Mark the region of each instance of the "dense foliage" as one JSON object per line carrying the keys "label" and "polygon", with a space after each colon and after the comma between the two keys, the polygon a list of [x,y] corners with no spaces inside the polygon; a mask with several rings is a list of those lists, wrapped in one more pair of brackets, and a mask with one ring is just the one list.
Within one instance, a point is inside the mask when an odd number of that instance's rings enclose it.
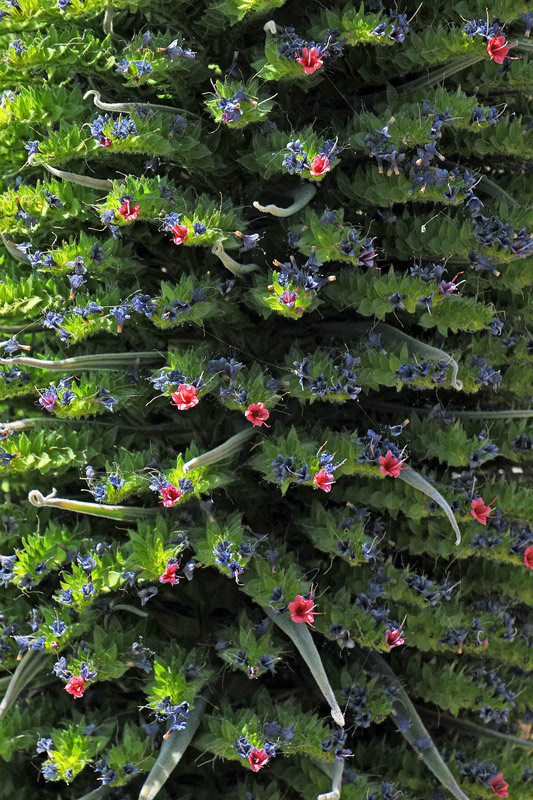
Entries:
{"label": "dense foliage", "polygon": [[222,797],[238,800],[446,798],[533,798],[531,679],[533,674],[532,391],[533,334],[528,310],[533,274],[533,69],[531,60],[533,11],[526,0],[451,0],[428,2],[303,3],[299,0],[115,0],[0,0],[0,348],[2,514],[0,529],[0,751],[4,796],[34,799]]}

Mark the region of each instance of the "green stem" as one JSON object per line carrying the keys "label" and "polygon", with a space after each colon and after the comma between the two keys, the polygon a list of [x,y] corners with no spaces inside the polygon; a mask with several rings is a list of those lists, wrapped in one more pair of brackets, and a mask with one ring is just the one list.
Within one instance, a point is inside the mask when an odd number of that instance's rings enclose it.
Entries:
{"label": "green stem", "polygon": [[224,266],[233,274],[237,276],[255,271],[256,271],[260,268],[255,264],[249,264],[243,265],[234,260],[224,249],[222,241],[218,240],[213,246],[211,252],[218,257]]}
{"label": "green stem", "polygon": [[274,204],[266,206],[261,205],[258,201],[253,201],[253,207],[263,213],[268,213],[277,217],[287,217],[296,213],[306,206],[315,195],[317,190],[314,184],[308,183],[299,187],[293,193],[294,202],[288,207],[282,208]]}
{"label": "green stem", "polygon": [[533,739],[523,739],[499,732],[487,726],[485,727],[476,724],[462,719],[452,717],[441,712],[436,712],[432,710],[416,706],[417,710],[423,717],[427,717],[439,727],[441,722],[446,725],[454,727],[464,732],[477,738],[482,737],[495,738],[507,743],[512,747],[517,747],[529,750],[533,750]]}
{"label": "green stem", "polygon": [[315,644],[311,635],[305,623],[296,623],[284,616],[276,614],[269,608],[263,606],[263,610],[272,621],[291,639],[309,668],[319,688],[330,707],[332,719],[342,728],[345,724],[344,717],[336,699]]}
{"label": "green stem", "polygon": [[[461,790],[451,772],[439,753],[421,720],[414,706],[393,671],[384,659],[376,654],[370,654],[370,658],[376,672],[393,681],[397,691],[397,695],[392,704],[392,718],[405,739],[412,745],[428,768],[445,788],[455,796],[456,800],[469,800],[468,796]],[[399,728],[397,718],[410,719],[411,725],[406,731]],[[427,740],[431,741],[431,746],[421,752],[417,747],[417,740]],[[366,660],[369,656],[366,652],[362,657]]]}
{"label": "green stem", "polygon": [[239,451],[246,440],[256,433],[255,427],[238,433],[219,446],[186,462],[183,466],[184,474],[197,468],[216,463],[225,458],[230,456]]}
{"label": "green stem", "polygon": [[77,800],[102,800],[110,794],[112,787],[108,785],[104,785],[97,788]]}
{"label": "green stem", "polygon": [[16,247],[14,243],[7,239],[2,232],[1,237],[4,244],[9,253],[18,261],[29,265],[30,261],[28,257]]}
{"label": "green stem", "polygon": [[158,757],[146,779],[139,794],[139,800],[153,800],[166,782],[181,759],[195,734],[206,706],[206,698],[200,695],[194,702],[194,707],[189,716],[186,727],[182,730],[172,732],[168,738],[164,740]]}
{"label": "green stem", "polygon": [[[96,106],[103,110],[118,112],[129,113],[135,110],[135,103],[108,103],[100,100],[100,93],[95,90],[90,90],[85,93],[83,99],[93,95],[93,101]],[[142,103],[143,106],[147,106],[154,111],[165,111],[171,113],[185,113],[200,119],[199,115],[193,113],[185,109],[149,103]]]}
{"label": "green stem", "polygon": [[421,475],[409,467],[408,469],[401,469],[399,478],[412,487],[421,491],[433,500],[438,503],[445,513],[449,520],[456,535],[456,545],[460,544],[461,540],[461,534],[455,517],[451,508],[443,496]]}
{"label": "green stem", "polygon": [[21,692],[43,668],[45,665],[48,654],[35,650],[29,650],[23,657],[9,681],[8,687],[0,705],[0,719],[4,716],[14,703]]}
{"label": "green stem", "polygon": [[28,499],[31,504],[37,507],[53,507],[94,516],[118,520],[129,521],[136,521],[140,518],[157,514],[159,509],[155,508],[115,506],[111,505],[104,505],[56,497],[56,489],[54,488],[50,494],[45,497],[38,489],[31,490],[28,495]]}
{"label": "green stem", "polygon": [[442,350],[424,343],[397,329],[385,323],[379,323],[376,327],[378,331],[382,334],[384,338],[389,340],[405,342],[411,352],[415,353],[438,360],[446,360],[452,365],[451,386],[458,391],[461,391],[463,387],[462,381],[457,378],[458,372],[458,364],[449,354]]}
{"label": "green stem", "polygon": [[96,369],[104,371],[121,371],[124,366],[136,361],[157,361],[166,357],[157,351],[139,351],[140,352],[105,353],[88,355],[56,360],[47,360],[21,356],[10,358],[0,358],[0,365],[5,366],[13,365],[65,372],[79,372],[91,369]]}
{"label": "green stem", "polygon": [[[45,163],[38,164],[43,167],[56,177],[69,181],[75,184],[107,192],[108,192],[114,183],[110,180],[105,180],[93,178],[57,169],[49,164]],[[28,164],[34,165],[34,153],[28,159]]]}
{"label": "green stem", "polygon": [[336,761],[335,763],[327,762],[323,762],[318,759],[312,759],[317,766],[327,775],[332,779],[332,789],[328,792],[319,794],[316,800],[339,800],[341,796],[342,779],[344,768],[344,760]]}

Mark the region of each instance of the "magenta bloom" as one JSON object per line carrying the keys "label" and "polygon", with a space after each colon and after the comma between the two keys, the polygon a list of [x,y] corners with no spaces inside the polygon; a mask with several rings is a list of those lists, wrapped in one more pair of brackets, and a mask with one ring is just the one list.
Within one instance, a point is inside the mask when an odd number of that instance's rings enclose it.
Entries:
{"label": "magenta bloom", "polygon": [[177,585],[182,578],[176,574],[178,569],[180,565],[180,562],[176,563],[172,563],[168,564],[165,571],[159,578],[159,582],[164,583],[169,583],[172,585]]}
{"label": "magenta bloom", "polygon": [[187,238],[189,232],[188,228],[184,225],[174,224],[170,229],[173,235],[172,241],[177,245],[182,244]]}
{"label": "magenta bloom", "polygon": [[[245,413],[245,417],[251,422],[253,426],[261,426],[265,424],[270,415],[269,411],[264,406],[264,402],[257,402],[249,405]],[[270,427],[267,424],[266,427]]]}
{"label": "magenta bloom", "polygon": [[486,525],[489,518],[492,510],[490,505],[484,505],[484,500],[480,497],[479,497],[472,500],[471,507],[471,513],[474,518],[482,525]]}
{"label": "magenta bloom", "polygon": [[317,177],[326,174],[330,169],[330,163],[329,158],[325,155],[316,155],[311,165],[310,170],[310,174],[315,177]]}
{"label": "magenta bloom", "polygon": [[183,493],[176,487],[171,484],[167,484],[169,485],[162,487],[160,491],[161,497],[161,501],[165,507],[170,507],[174,506],[176,502],[178,502],[181,497]]}
{"label": "magenta bloom", "polygon": [[109,137],[101,135],[99,138],[99,144],[104,147],[110,147],[112,143],[112,139]]}
{"label": "magenta bloom", "polygon": [[122,198],[122,204],[117,212],[124,217],[126,221],[130,221],[135,220],[138,215],[140,208],[139,204],[135,204],[132,208],[131,203],[132,201],[128,198]]}
{"label": "magenta bloom", "polygon": [[320,51],[315,47],[309,49],[304,47],[302,50],[302,54],[298,53],[297,61],[302,65],[305,74],[312,74],[323,65],[323,62]]}
{"label": "magenta bloom", "polygon": [[[500,35],[489,39],[487,47],[487,51],[491,59],[495,61],[498,64],[503,64],[504,59],[507,55],[510,48],[515,46],[517,42],[513,43],[512,45],[508,45],[505,40],[505,36],[501,33]],[[509,57],[513,60],[517,60],[517,58]]]}
{"label": "magenta bloom", "polygon": [[385,456],[379,456],[380,471],[383,475],[398,478],[402,469],[407,469],[408,467],[402,465],[402,460],[395,458],[392,454],[391,450],[388,450]]}
{"label": "magenta bloom", "polygon": [[174,405],[180,410],[186,410],[195,406],[199,403],[199,399],[197,396],[197,390],[193,385],[187,384],[180,384],[177,391],[172,393],[172,405]]}
{"label": "magenta bloom", "polygon": [[311,592],[311,596],[307,599],[300,595],[296,595],[294,601],[290,602],[288,606],[292,621],[298,623],[306,622],[313,628],[314,615],[321,613],[314,611],[315,605],[313,599],[313,595]]}
{"label": "magenta bloom", "polygon": [[75,698],[80,698],[83,696],[85,688],[85,680],[80,676],[72,676],[69,680],[64,689]]}
{"label": "magenta bloom", "polygon": [[395,630],[386,630],[385,641],[386,646],[391,649],[401,645],[405,642],[405,638],[403,638],[403,632],[401,628]]}
{"label": "magenta bloom", "polygon": [[335,482],[333,474],[328,472],[326,468],[324,468],[317,473],[316,473],[313,479],[313,483],[320,489],[328,493],[331,491],[331,485]]}
{"label": "magenta bloom", "polygon": [[523,560],[525,565],[529,568],[533,570],[533,545],[531,546],[530,546],[525,550]]}
{"label": "magenta bloom", "polygon": [[251,768],[253,772],[258,772],[268,761],[270,757],[264,749],[259,750],[258,748],[254,747],[248,752],[248,758]]}
{"label": "magenta bloom", "polygon": [[489,784],[492,790],[498,797],[503,798],[508,798],[508,783],[503,779],[503,775],[501,773],[489,779]]}

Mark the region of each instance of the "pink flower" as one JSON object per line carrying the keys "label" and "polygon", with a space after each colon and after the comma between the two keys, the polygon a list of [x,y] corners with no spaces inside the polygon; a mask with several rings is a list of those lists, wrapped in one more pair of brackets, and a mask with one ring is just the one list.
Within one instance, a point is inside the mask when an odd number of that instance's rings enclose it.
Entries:
{"label": "pink flower", "polygon": [[161,501],[165,507],[170,507],[174,506],[176,502],[180,499],[183,493],[176,487],[172,484],[168,484],[167,486],[162,487],[160,492],[162,500]]}
{"label": "pink flower", "polygon": [[304,47],[302,50],[302,56],[298,51],[298,56],[297,60],[302,66],[305,74],[312,74],[323,65],[323,62],[320,51],[315,47],[309,49]]}
{"label": "pink flower", "polygon": [[306,622],[313,628],[314,616],[322,612],[314,612],[315,605],[313,601],[313,593],[311,593],[310,597],[307,599],[300,595],[296,595],[294,601],[290,602],[288,606],[292,621],[298,623]]}
{"label": "pink flower", "polygon": [[245,417],[251,422],[253,426],[261,426],[264,424],[269,427],[266,422],[270,415],[269,411],[264,406],[264,402],[259,402],[257,403],[253,403],[249,405],[245,413]]}
{"label": "pink flower", "polygon": [[334,477],[332,473],[327,472],[326,468],[324,468],[317,473],[316,473],[313,479],[313,483],[319,488],[324,491],[328,493],[331,491],[331,485],[335,482]]}
{"label": "pink flower", "polygon": [[251,768],[253,772],[258,772],[268,761],[270,757],[264,749],[259,750],[258,748],[254,747],[248,752],[248,758]]}
{"label": "pink flower", "polygon": [[[500,35],[489,39],[487,46],[487,51],[491,59],[496,63],[501,65],[507,55],[510,48],[515,46],[517,42],[513,43],[512,45],[508,45],[505,41],[505,36],[501,33]],[[517,60],[517,58],[508,57],[513,60]]]}
{"label": "pink flower", "polygon": [[177,585],[182,578],[176,574],[178,569],[180,565],[180,562],[176,563],[168,563],[165,571],[159,578],[159,582],[164,583],[169,583],[172,585]]}
{"label": "pink flower", "polygon": [[80,698],[83,696],[85,688],[85,680],[80,676],[72,676],[69,680],[64,689],[75,698]]}
{"label": "pink flower", "polygon": [[405,642],[405,638],[403,638],[403,632],[401,628],[386,631],[385,642],[386,646],[391,649],[397,646],[401,645]]}
{"label": "pink flower", "polygon": [[170,229],[174,235],[172,241],[177,245],[182,244],[187,238],[189,232],[188,228],[184,225],[174,224]]}
{"label": "pink flower", "polygon": [[197,390],[193,385],[187,384],[180,384],[177,391],[172,393],[172,405],[177,406],[178,410],[186,410],[195,406],[199,403],[199,399],[197,396]]}
{"label": "pink flower", "polygon": [[400,474],[400,470],[409,468],[406,466],[401,466],[403,461],[394,457],[392,454],[391,450],[388,450],[385,456],[379,456],[380,471],[383,475],[397,478]]}
{"label": "pink flower", "polygon": [[318,154],[314,158],[310,168],[310,174],[315,177],[323,175],[330,171],[330,163],[329,159],[326,155],[322,155]]}
{"label": "pink flower", "polygon": [[533,570],[533,545],[531,546],[530,546],[525,550],[523,560],[525,565],[529,568]]}
{"label": "pink flower", "polygon": [[484,505],[484,500],[480,497],[479,497],[472,500],[471,507],[471,513],[474,518],[482,525],[486,525],[489,518],[492,510],[490,505]]}
{"label": "pink flower", "polygon": [[508,798],[508,783],[504,780],[502,774],[498,774],[489,780],[489,784],[492,790],[498,797],[503,798]]}
{"label": "pink flower", "polygon": [[104,147],[110,147],[112,143],[112,139],[109,137],[101,135],[99,139],[99,144]]}
{"label": "pink flower", "polygon": [[132,208],[130,198],[124,197],[122,200],[122,204],[117,212],[124,217],[126,221],[130,221],[135,220],[138,215],[140,208],[139,204],[135,204]]}

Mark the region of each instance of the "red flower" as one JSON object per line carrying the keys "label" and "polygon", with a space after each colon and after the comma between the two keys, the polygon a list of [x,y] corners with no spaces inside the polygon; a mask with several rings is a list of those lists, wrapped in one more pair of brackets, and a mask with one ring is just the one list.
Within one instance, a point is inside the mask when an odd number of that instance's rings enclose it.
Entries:
{"label": "red flower", "polygon": [[324,468],[317,473],[316,473],[313,479],[313,483],[319,488],[324,491],[328,493],[331,491],[331,486],[334,482],[334,477],[332,473],[327,472],[326,468]]}
{"label": "red flower", "polygon": [[502,774],[498,774],[489,780],[489,784],[492,790],[498,797],[503,798],[508,798],[508,783],[504,780]]}
{"label": "red flower", "polygon": [[482,525],[486,525],[489,518],[492,510],[490,505],[484,505],[484,500],[480,497],[479,497],[472,500],[471,507],[471,513],[474,518]]}
{"label": "red flower", "polygon": [[139,204],[135,204],[135,206],[131,207],[131,200],[128,198],[123,198],[122,204],[117,212],[124,217],[126,221],[135,220],[138,215],[140,208]]}
{"label": "red flower", "polygon": [[[251,422],[253,426],[261,426],[265,424],[270,415],[269,411],[264,406],[264,402],[259,402],[257,403],[253,403],[249,405],[245,413],[245,417]],[[266,427],[270,427],[267,424]]]}
{"label": "red flower", "polygon": [[392,454],[391,450],[388,450],[385,456],[379,456],[380,471],[383,475],[397,478],[400,474],[400,470],[409,468],[406,466],[401,466],[403,461],[394,457]]}
{"label": "red flower", "polygon": [[174,235],[172,241],[177,245],[182,244],[187,238],[189,232],[188,228],[184,225],[174,224],[170,229]]}
{"label": "red flower", "polygon": [[69,680],[64,689],[75,698],[80,698],[83,696],[85,687],[85,680],[80,676],[72,676]]}
{"label": "red flower", "polygon": [[311,165],[310,170],[310,174],[316,177],[326,174],[330,169],[330,161],[326,155],[316,155]]}
{"label": "red flower", "polygon": [[524,564],[528,567],[533,570],[533,545],[527,548],[524,553],[524,559],[523,557]]}
{"label": "red flower", "polygon": [[162,500],[161,501],[165,507],[172,507],[180,499],[183,494],[178,488],[171,484],[169,484],[166,486],[161,488],[161,492],[160,492]]}
{"label": "red flower", "polygon": [[110,147],[112,143],[112,138],[101,135],[99,139],[99,144],[104,147]]}
{"label": "red flower", "polygon": [[159,582],[164,583],[169,583],[172,585],[177,585],[182,577],[175,574],[180,566],[180,562],[177,563],[172,563],[168,564],[165,571],[159,578]]}
{"label": "red flower", "polygon": [[386,646],[391,649],[397,646],[401,645],[405,642],[405,638],[403,638],[403,632],[400,626],[399,629],[386,631],[385,642]]}
{"label": "red flower", "polygon": [[199,399],[197,396],[197,390],[193,385],[187,384],[179,384],[177,392],[172,392],[172,405],[177,406],[178,410],[186,410],[195,406],[199,403]]}
{"label": "red flower", "polygon": [[312,592],[308,600],[301,595],[297,595],[294,600],[288,604],[289,611],[291,616],[291,621],[299,623],[306,622],[313,627],[314,615],[321,613],[321,612],[314,612],[315,605],[313,601],[313,594]]}
{"label": "red flower", "polygon": [[[500,35],[489,39],[487,47],[487,51],[491,59],[495,61],[498,64],[502,64],[510,48],[515,46],[518,42],[513,43],[512,45],[508,45],[505,41],[505,36],[501,33]],[[508,57],[513,60],[517,60],[517,58]]]}
{"label": "red flower", "polygon": [[298,54],[297,60],[302,66],[305,74],[311,74],[323,65],[323,60],[320,58],[321,54],[319,50],[315,47],[309,49],[304,47],[302,51],[302,55]]}
{"label": "red flower", "polygon": [[270,757],[264,749],[259,750],[258,748],[254,747],[248,752],[248,758],[251,768],[253,772],[258,772],[268,761]]}

